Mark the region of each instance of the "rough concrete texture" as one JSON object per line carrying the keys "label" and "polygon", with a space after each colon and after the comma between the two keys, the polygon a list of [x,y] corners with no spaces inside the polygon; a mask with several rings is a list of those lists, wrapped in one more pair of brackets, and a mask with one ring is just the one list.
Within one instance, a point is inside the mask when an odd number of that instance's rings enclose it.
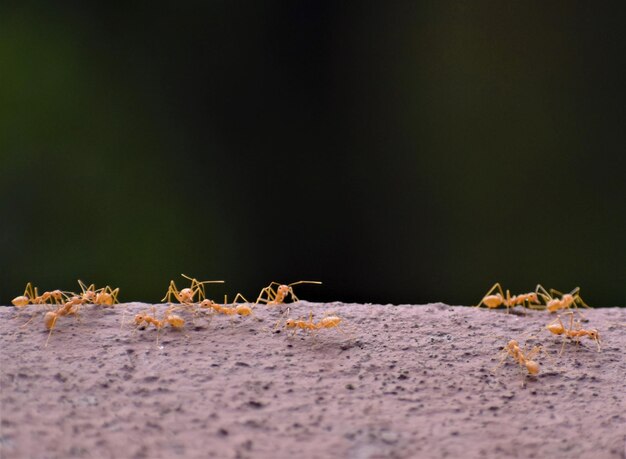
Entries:
{"label": "rough concrete texture", "polygon": [[[564,341],[544,328],[555,316],[541,310],[526,314],[439,304],[411,306],[347,304],[315,304],[302,301],[291,305],[290,318],[322,319],[324,311],[332,311],[343,319],[342,328],[292,334],[284,328],[284,308],[257,306],[253,317],[230,317],[179,312],[187,321],[182,332],[166,327],[157,335],[156,329],[135,329],[133,315],[152,306],[133,302],[112,307],[84,306],[79,318],[60,317],[46,347],[47,332],[42,321],[42,306],[30,306],[18,313],[13,307],[0,307],[0,405],[1,411],[0,454],[1,458],[293,458],[453,458],[570,458],[575,457],[624,458],[626,438],[626,309],[606,308],[586,311],[582,327],[601,331],[602,349],[586,337],[578,344]],[[542,367],[535,378],[509,357],[494,371],[502,356],[501,350],[510,339],[517,339],[525,352],[536,344],[544,347],[534,358]],[[158,318],[166,306],[156,305]]]}

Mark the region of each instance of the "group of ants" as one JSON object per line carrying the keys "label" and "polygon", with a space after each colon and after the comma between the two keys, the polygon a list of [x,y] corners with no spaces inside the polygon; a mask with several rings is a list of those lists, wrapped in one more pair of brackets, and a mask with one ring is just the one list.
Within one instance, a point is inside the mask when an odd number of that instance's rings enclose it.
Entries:
{"label": "group of ants", "polygon": [[[563,342],[559,355],[563,354],[566,340],[572,340],[578,345],[581,339],[586,337],[593,341],[597,344],[598,352],[600,351],[600,335],[597,329],[585,329],[582,325],[583,314],[579,311],[578,307],[591,308],[580,298],[580,288],[576,287],[570,293],[563,293],[553,289],[547,290],[539,283],[534,291],[513,296],[507,288],[506,295],[500,284],[496,283],[485,295],[476,307],[485,306],[491,310],[503,306],[508,310],[519,306],[532,310],[545,310],[551,313],[557,313],[565,310],[570,319],[567,328],[559,316],[544,327],[553,334],[563,336]],[[494,371],[502,365],[509,357],[527,371],[529,375],[534,376],[540,372],[540,365],[533,359],[544,350],[538,344],[528,351],[522,349],[517,340],[511,339],[501,351],[502,357]],[[574,317],[577,312],[579,318]]]}
{"label": "group of ants", "polygon": [[[159,331],[168,326],[176,330],[182,330],[186,322],[180,312],[189,313],[195,318],[202,314],[209,314],[211,318],[217,314],[233,317],[238,316],[245,317],[253,315],[253,308],[260,304],[271,306],[281,306],[289,299],[293,302],[299,301],[293,290],[294,286],[300,284],[322,284],[318,281],[300,281],[289,284],[274,282],[263,288],[254,303],[247,300],[241,293],[237,293],[231,304],[225,295],[224,303],[219,303],[206,297],[205,284],[224,283],[224,281],[201,281],[183,274],[181,275],[190,282],[190,286],[179,290],[172,279],[162,301],[168,305],[159,318],[155,306],[134,316],[135,329],[153,326],[157,331],[156,343],[158,347]],[[43,305],[48,309],[44,316],[44,323],[49,332],[44,348],[46,347],[59,318],[66,316],[78,317],[81,306],[89,304],[108,306],[113,306],[118,303],[119,288],[114,289],[109,286],[98,288],[93,284],[88,286],[79,279],[80,293],[59,290],[47,291],[40,295],[37,288],[28,283],[23,294],[14,298],[11,303],[17,308],[23,308],[29,305]],[[299,330],[314,332],[324,329],[335,328],[340,329],[341,317],[327,314],[316,322],[311,311],[308,320],[288,318],[291,308],[287,308],[274,328],[280,327],[292,330],[294,334]],[[124,326],[124,314],[120,328]],[[23,327],[32,321],[34,315]]]}
{"label": "group of ants", "polygon": [[[172,279],[163,300],[168,304],[159,319],[155,307],[135,315],[134,319],[135,329],[153,326],[157,329],[157,347],[160,331],[168,325],[173,329],[182,330],[186,323],[180,312],[191,313],[193,317],[206,313],[212,317],[217,314],[246,317],[253,314],[253,308],[260,304],[271,306],[282,306],[289,298],[293,302],[299,301],[292,288],[299,284],[322,284],[318,281],[300,281],[289,284],[271,283],[262,289],[254,303],[249,302],[241,293],[237,293],[232,303],[228,303],[226,296],[222,304],[206,298],[205,285],[225,281],[201,281],[183,274],[184,278],[190,281],[190,286],[179,290]],[[484,306],[490,309],[505,307],[508,312],[517,306],[532,310],[545,310],[553,314],[564,310],[570,318],[568,327],[559,316],[545,327],[549,332],[563,337],[563,343],[559,356],[563,353],[566,340],[572,340],[577,344],[586,337],[594,341],[600,352],[600,335],[597,329],[584,329],[580,319],[584,317],[578,307],[591,308],[581,299],[579,286],[566,294],[553,289],[547,290],[539,283],[534,292],[512,295],[508,289],[504,292],[500,284],[496,283],[483,297],[476,307]],[[37,288],[28,283],[23,294],[11,300],[15,307],[22,308],[28,305],[46,305],[47,311],[44,316],[44,323],[49,332],[46,347],[59,318],[66,316],[78,316],[81,306],[88,304],[112,306],[118,303],[119,288],[113,289],[108,286],[96,289],[95,284],[87,285],[79,279],[80,293],[57,290],[47,291],[40,295]],[[314,333],[319,330],[335,328],[341,331],[342,318],[332,313],[315,322],[311,311],[308,320],[288,318],[290,311],[288,307],[274,328],[290,329],[295,334],[299,329]],[[502,365],[509,357],[533,376],[539,374],[540,366],[534,359],[543,350],[541,346],[535,346],[528,351],[521,348],[517,340],[511,339],[502,350],[502,358],[496,368]],[[125,324],[123,315],[121,327]],[[576,312],[580,318],[575,318]]]}

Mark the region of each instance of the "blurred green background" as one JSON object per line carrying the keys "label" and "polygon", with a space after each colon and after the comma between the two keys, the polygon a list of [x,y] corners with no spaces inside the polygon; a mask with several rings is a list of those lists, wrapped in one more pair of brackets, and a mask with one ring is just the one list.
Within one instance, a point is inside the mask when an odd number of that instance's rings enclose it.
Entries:
{"label": "blurred green background", "polygon": [[518,293],[532,290],[538,282],[564,291],[580,285],[583,298],[592,306],[626,305],[626,138],[625,39],[619,15],[604,3],[552,2],[305,2],[265,1],[99,2],[3,2],[0,8],[0,264],[0,304],[8,304],[31,280],[42,289],[77,289],[76,279],[121,287],[121,300],[159,301],[172,278],[181,286],[180,272],[202,279],[225,279],[225,287],[211,287],[209,296],[240,291],[251,298],[270,281],[323,280],[324,286],[298,286],[302,298],[318,301],[475,304],[496,280]]}

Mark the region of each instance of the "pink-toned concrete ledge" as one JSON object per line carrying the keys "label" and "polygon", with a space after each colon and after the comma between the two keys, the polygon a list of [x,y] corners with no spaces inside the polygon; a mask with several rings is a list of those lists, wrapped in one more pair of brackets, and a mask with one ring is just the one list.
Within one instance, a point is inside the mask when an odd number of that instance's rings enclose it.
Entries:
{"label": "pink-toned concrete ledge", "polygon": [[[585,340],[578,346],[567,342],[562,356],[557,357],[563,342],[543,328],[554,316],[537,310],[525,315],[439,304],[416,306],[296,303],[292,305],[292,317],[305,316],[312,310],[317,318],[330,309],[345,320],[345,331],[323,330],[313,336],[271,330],[282,315],[279,308],[257,307],[253,318],[206,317],[184,315],[188,322],[183,332],[163,329],[157,347],[155,329],[134,330],[133,316],[150,305],[131,303],[112,307],[84,306],[80,319],[61,317],[48,343],[41,316],[21,327],[38,308],[30,306],[15,320],[15,308],[0,308],[0,458],[38,458],[460,458],[624,458],[626,438],[626,309],[606,308],[587,311],[584,326],[600,330],[603,348],[599,353],[594,342]],[[513,337],[528,346],[542,344],[547,354],[536,356],[542,371],[533,378],[510,359],[494,373],[502,347]],[[123,314],[126,325],[120,329]]]}

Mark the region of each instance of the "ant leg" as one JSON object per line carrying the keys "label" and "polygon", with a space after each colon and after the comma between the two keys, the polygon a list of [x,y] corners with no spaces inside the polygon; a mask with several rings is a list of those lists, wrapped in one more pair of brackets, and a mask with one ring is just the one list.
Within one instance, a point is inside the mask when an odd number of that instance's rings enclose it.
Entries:
{"label": "ant leg", "polygon": [[563,341],[560,352],[559,353],[559,357],[563,354],[567,338],[570,337],[570,334],[572,330],[573,322],[573,313],[569,313],[571,314],[570,328],[566,329],[563,323],[560,318],[560,316],[556,317],[561,326],[564,331],[563,334]]}
{"label": "ant leg", "polygon": [[543,300],[546,305],[550,300],[554,299],[552,297],[547,291],[541,284],[537,284],[535,291]]}
{"label": "ant leg", "polygon": [[31,300],[37,296],[34,293],[33,287],[31,282],[28,282],[26,285],[23,296],[29,297],[27,298],[30,300]]}
{"label": "ant leg", "polygon": [[347,331],[343,330],[343,326],[337,324],[336,329],[347,337],[350,341],[354,339],[354,337],[350,334]]}
{"label": "ant leg", "polygon": [[162,302],[166,301],[167,303],[171,303],[171,298],[173,295],[175,299],[179,302],[180,302],[180,294],[173,280],[171,280],[170,284],[165,296],[161,299],[161,303]]}
{"label": "ant leg", "polygon": [[573,294],[574,298],[574,304],[578,303],[582,306],[589,309],[593,309],[583,301],[579,294],[579,292],[580,288],[578,287],[575,289],[577,293]]}
{"label": "ant leg", "polygon": [[264,293],[267,295],[267,300],[263,300],[267,303],[272,303],[275,301],[277,294],[277,288],[275,292],[275,290],[272,286],[280,287],[278,286],[282,285],[277,282],[271,282],[268,286],[262,289],[258,299],[257,299],[256,303],[258,303]]}
{"label": "ant leg", "polygon": [[264,289],[264,291],[267,295],[267,299],[265,300],[266,304],[274,303],[276,300],[277,296],[277,292],[269,286]]}
{"label": "ant leg", "polygon": [[[276,295],[269,285],[268,287],[263,288],[256,301],[257,305],[261,300],[261,302],[265,302],[267,304],[272,302],[276,300]],[[264,293],[267,297],[268,298],[263,298]]]}
{"label": "ant leg", "polygon": [[[192,283],[192,292],[194,297],[196,292],[198,295],[199,301],[205,300],[206,296],[206,291],[204,285],[204,283],[199,281],[193,278]],[[194,286],[194,282],[195,284],[195,289]]]}
{"label": "ant leg", "polygon": [[317,342],[317,333],[319,329],[315,328],[312,328],[308,330],[311,335],[312,335],[313,343],[316,344]]}
{"label": "ant leg", "polygon": [[[207,327],[210,327],[212,323],[213,317],[214,317],[216,313],[215,310],[211,309],[208,314],[208,318],[209,316]],[[205,315],[206,317],[206,314]]]}
{"label": "ant leg", "polygon": [[263,288],[259,294],[255,302],[257,304],[263,301],[267,303],[268,299],[267,301],[264,297],[263,299],[263,294],[266,293],[266,288]]}
{"label": "ant leg", "polygon": [[287,308],[286,310],[281,316],[277,322],[273,330],[274,332],[280,325],[282,320],[286,318],[289,314],[290,312],[290,308]]}
{"label": "ant leg", "polygon": [[528,309],[535,310],[546,310],[546,306],[545,305],[535,304],[527,300],[525,303],[525,307]]}
{"label": "ant leg", "polygon": [[122,315],[122,317],[120,327],[120,331],[121,333],[124,324],[125,316],[127,310],[125,307]]}
{"label": "ant leg", "polygon": [[497,366],[492,369],[492,373],[496,373],[499,368],[503,365],[507,358],[510,354],[509,350],[505,347],[505,348],[501,350],[498,354],[503,354],[503,356],[500,360]]}
{"label": "ant leg", "polygon": [[239,299],[243,300],[243,303],[250,303],[241,293],[237,293],[233,301],[233,304],[237,303],[238,298]]}
{"label": "ant leg", "polygon": [[558,298],[562,298],[564,294],[564,293],[552,288],[550,290],[551,297],[554,298],[556,295]]}
{"label": "ant leg", "polygon": [[506,293],[505,302],[504,302],[506,309],[508,315],[509,313],[511,308],[514,308],[514,304],[512,304],[511,296],[510,294],[510,290],[508,289],[507,288]]}
{"label": "ant leg", "polygon": [[112,297],[113,301],[114,304],[119,303],[117,296],[118,296],[120,289],[119,287],[114,290],[111,290],[110,293]]}
{"label": "ant leg", "polygon": [[50,330],[44,346],[44,348],[46,348],[50,339],[52,333],[55,327],[56,323],[56,322],[58,319],[59,318],[55,318],[50,328]]}
{"label": "ant leg", "polygon": [[568,293],[573,296],[574,296],[578,295],[580,291],[580,287],[576,287],[571,291]]}
{"label": "ant leg", "polygon": [[87,287],[84,282],[79,279],[78,278],[78,283],[81,288],[82,292],[83,295],[93,289],[94,289],[95,292],[95,284],[92,284]]}
{"label": "ant leg", "polygon": [[[20,328],[25,327],[39,315],[38,311],[37,313],[36,311],[30,318],[27,322],[20,326]],[[14,319],[16,319],[20,317],[19,313]],[[49,312],[49,308],[45,308],[48,310]]]}

